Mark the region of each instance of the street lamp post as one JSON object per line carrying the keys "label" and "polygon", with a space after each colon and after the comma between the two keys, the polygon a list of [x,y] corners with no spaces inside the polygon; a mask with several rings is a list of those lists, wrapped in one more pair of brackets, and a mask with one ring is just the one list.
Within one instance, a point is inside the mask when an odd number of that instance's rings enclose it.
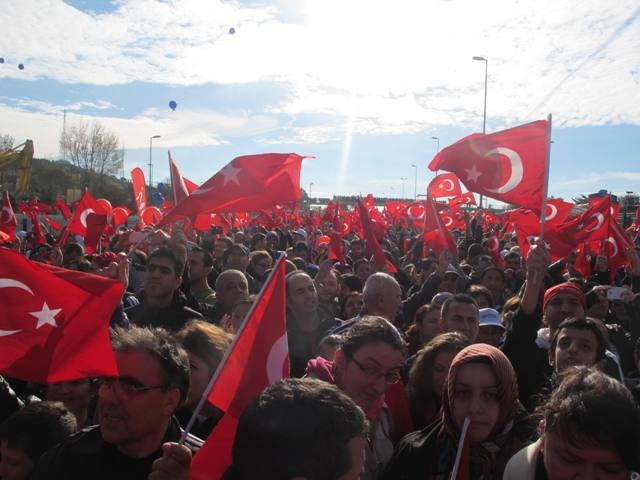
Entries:
{"label": "street lamp post", "polygon": [[436,140],[436,153],[439,153],[439,137],[435,136],[430,137],[435,140]]}
{"label": "street lamp post", "polygon": [[152,181],[153,172],[152,155],[152,147],[153,139],[160,138],[160,135],[155,135],[150,137],[149,161],[149,192],[151,195]]}
{"label": "street lamp post", "polygon": [[400,179],[402,182],[402,199],[406,198],[405,197],[405,181],[409,178],[405,177],[401,177]]}
{"label": "street lamp post", "polygon": [[[487,97],[488,63],[488,59],[484,57],[480,56],[473,56],[472,59],[478,61],[485,61],[485,72],[484,93],[484,97],[483,120],[483,128],[482,133],[485,134],[486,132],[486,124],[487,102]],[[480,208],[482,208],[483,197],[481,194],[479,198],[480,202]]]}
{"label": "street lamp post", "polygon": [[414,178],[414,202],[417,198],[417,166],[414,164],[410,165],[415,169]]}

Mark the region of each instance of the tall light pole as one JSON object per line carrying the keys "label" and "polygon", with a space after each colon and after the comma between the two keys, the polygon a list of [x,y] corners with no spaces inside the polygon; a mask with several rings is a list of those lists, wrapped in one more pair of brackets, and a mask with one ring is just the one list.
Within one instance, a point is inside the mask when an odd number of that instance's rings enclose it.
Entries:
{"label": "tall light pole", "polygon": [[152,183],[153,170],[152,157],[152,147],[153,139],[160,138],[160,135],[155,135],[150,137],[149,161],[149,193],[151,193]]}
{"label": "tall light pole", "polygon": [[410,165],[415,169],[414,180],[414,202],[417,198],[417,166],[414,164]]}
{"label": "tall light pole", "polygon": [[[472,59],[476,61],[485,61],[485,72],[484,93],[484,97],[483,120],[483,128],[482,133],[485,134],[486,132],[486,124],[487,102],[487,97],[488,63],[488,59],[484,57],[478,56],[473,56]],[[480,195],[479,199],[480,201],[480,208],[482,208],[483,199],[483,195]]]}
{"label": "tall light pole", "polygon": [[471,59],[478,61],[485,61],[485,71],[484,94],[484,98],[483,121],[483,127],[482,134],[486,133],[486,123],[487,101],[487,91],[488,69],[488,60],[484,57],[479,56],[475,56]]}
{"label": "tall light pole", "polygon": [[436,153],[439,153],[439,137],[435,136],[430,137],[435,140],[436,140]]}
{"label": "tall light pole", "polygon": [[402,182],[402,199],[406,198],[405,197],[405,181],[409,178],[405,177],[401,177],[400,179]]}

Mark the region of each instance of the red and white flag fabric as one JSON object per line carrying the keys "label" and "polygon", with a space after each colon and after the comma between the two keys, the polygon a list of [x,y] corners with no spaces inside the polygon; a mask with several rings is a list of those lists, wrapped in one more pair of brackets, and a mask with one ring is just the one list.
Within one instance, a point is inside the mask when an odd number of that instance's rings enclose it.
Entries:
{"label": "red and white flag fabric", "polygon": [[433,198],[444,197],[454,197],[462,194],[460,184],[457,176],[453,173],[445,173],[437,176],[430,182],[427,189],[427,193]]}
{"label": "red and white flag fabric", "polygon": [[243,325],[237,335],[226,357],[218,368],[218,375],[208,396],[208,401],[226,413],[209,435],[206,442],[193,459],[190,472],[190,480],[220,479],[231,463],[231,450],[239,417],[252,399],[261,391],[278,380],[289,377],[288,343],[286,329],[286,313],[285,262],[281,259],[276,265]]}
{"label": "red and white flag fabric", "polygon": [[611,203],[611,197],[608,195],[602,198],[599,198],[590,203],[589,207],[581,214],[568,220],[557,227],[559,233],[567,243],[573,242],[576,245],[583,242],[587,242],[605,240],[609,235],[609,227],[612,216]]}
{"label": "red and white flag fabric", "polygon": [[545,192],[545,170],[548,141],[548,121],[541,120],[491,134],[475,134],[464,138],[440,151],[428,166],[432,171],[443,170],[455,173],[460,180],[470,191],[488,196],[504,202],[540,210]]}
{"label": "red and white flag fabric", "polygon": [[15,239],[15,229],[17,226],[17,219],[14,211],[11,204],[8,192],[4,191],[2,203],[2,209],[0,212],[0,231],[4,232],[11,240]]}
{"label": "red and white flag fabric", "polygon": [[477,202],[476,202],[474,194],[471,192],[466,192],[458,196],[448,199],[448,204],[452,210],[459,210],[460,206],[465,205],[472,205],[477,206]]}
{"label": "red and white flag fabric", "polygon": [[162,224],[172,223],[182,218],[204,213],[245,212],[253,212],[279,204],[300,199],[300,177],[301,163],[304,157],[293,153],[288,154],[270,153],[237,157],[193,192],[164,217]]}
{"label": "red and white flag fabric", "polygon": [[439,214],[432,198],[428,196],[425,205],[425,222],[423,238],[425,245],[430,248],[438,255],[446,249],[453,255],[457,254],[457,247],[452,237]]}
{"label": "red and white flag fabric", "polygon": [[71,233],[83,236],[86,236],[87,232],[87,216],[92,213],[106,215],[106,213],[101,206],[89,192],[85,192],[78,203],[72,217],[69,221],[67,229]]}
{"label": "red and white flag fabric", "polygon": [[374,227],[365,202],[361,200],[359,200],[357,205],[359,216],[367,246],[371,251],[374,261],[378,270],[383,271],[386,267],[389,274],[397,273],[397,270],[393,264],[387,259],[374,232]]}
{"label": "red and white flag fabric", "polygon": [[137,167],[131,171],[132,184],[134,199],[136,204],[137,212],[139,218],[141,217],[142,213],[147,206],[147,197],[146,190],[145,177],[143,172],[141,168]]}
{"label": "red and white flag fabric", "polygon": [[194,191],[198,189],[198,185],[182,176],[178,167],[171,155],[170,150],[168,153],[170,170],[173,201],[174,205],[181,203],[186,198]]}
{"label": "red and white flag fabric", "polygon": [[113,280],[77,271],[63,269],[27,260],[22,254],[0,248],[0,303],[3,309],[0,318],[0,372],[9,376],[40,384],[92,377],[118,375],[109,337],[109,321],[124,292],[124,284]]}
{"label": "red and white flag fabric", "polygon": [[[575,206],[575,204],[559,199],[548,199],[546,203],[546,214],[545,225],[560,224],[564,222]],[[536,212],[537,213],[541,212],[539,208]]]}

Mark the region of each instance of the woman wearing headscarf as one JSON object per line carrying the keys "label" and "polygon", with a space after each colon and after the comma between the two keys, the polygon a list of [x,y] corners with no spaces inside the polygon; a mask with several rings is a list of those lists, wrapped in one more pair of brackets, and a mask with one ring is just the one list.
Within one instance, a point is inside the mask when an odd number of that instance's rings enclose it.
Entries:
{"label": "woman wearing headscarf", "polygon": [[501,479],[504,468],[510,457],[529,442],[534,430],[525,410],[519,402],[516,377],[512,365],[500,350],[486,344],[475,344],[467,347],[457,354],[450,367],[444,392],[441,418],[424,429],[407,435],[398,445],[384,475],[385,480],[407,480],[420,479],[445,480],[449,478],[454,465],[462,428],[466,418],[470,420],[467,434],[470,448],[468,458],[463,457],[460,468],[468,469],[471,479]]}

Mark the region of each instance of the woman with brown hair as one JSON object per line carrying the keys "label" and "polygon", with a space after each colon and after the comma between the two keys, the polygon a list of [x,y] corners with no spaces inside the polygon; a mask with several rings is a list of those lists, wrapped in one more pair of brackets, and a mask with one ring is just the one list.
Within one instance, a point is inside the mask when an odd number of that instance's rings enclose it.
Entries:
{"label": "woman with brown hair", "polygon": [[407,392],[411,413],[415,427],[420,430],[438,419],[442,402],[443,391],[449,369],[455,355],[470,344],[468,338],[460,333],[452,332],[439,335],[427,343],[418,353],[409,373],[409,380],[407,386]]}

